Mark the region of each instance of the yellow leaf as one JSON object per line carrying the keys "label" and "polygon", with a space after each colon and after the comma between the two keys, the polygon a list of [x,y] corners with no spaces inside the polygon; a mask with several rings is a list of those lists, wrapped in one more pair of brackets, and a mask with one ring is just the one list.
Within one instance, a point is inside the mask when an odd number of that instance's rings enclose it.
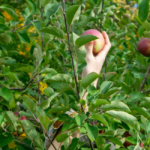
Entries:
{"label": "yellow leaf", "polygon": [[12,142],[8,144],[8,147],[11,149],[16,148],[14,147],[18,147],[17,146],[13,140]]}
{"label": "yellow leaf", "polygon": [[26,137],[27,137],[25,132],[23,133],[19,136],[23,141]]}

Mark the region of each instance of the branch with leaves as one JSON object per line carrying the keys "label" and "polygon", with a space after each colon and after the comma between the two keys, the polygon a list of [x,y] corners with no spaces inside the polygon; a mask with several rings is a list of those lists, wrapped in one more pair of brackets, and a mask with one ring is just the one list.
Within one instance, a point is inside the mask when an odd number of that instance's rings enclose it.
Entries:
{"label": "branch with leaves", "polygon": [[11,90],[17,90],[22,91],[26,89],[33,81],[38,74],[37,71],[34,76],[32,78],[26,85],[25,87],[14,87],[8,88]]}
{"label": "branch with leaves", "polygon": [[62,0],[63,6],[63,13],[65,24],[66,29],[67,33],[68,41],[68,46],[72,61],[72,65],[74,73],[74,75],[76,86],[78,99],[80,100],[79,88],[77,76],[75,69],[74,63],[73,56],[71,48],[70,39],[69,34],[68,27],[66,19],[65,8],[65,0]]}
{"label": "branch with leaves", "polygon": [[144,78],[141,84],[139,91],[141,92],[143,89],[149,75],[150,71],[150,64],[147,70]]}

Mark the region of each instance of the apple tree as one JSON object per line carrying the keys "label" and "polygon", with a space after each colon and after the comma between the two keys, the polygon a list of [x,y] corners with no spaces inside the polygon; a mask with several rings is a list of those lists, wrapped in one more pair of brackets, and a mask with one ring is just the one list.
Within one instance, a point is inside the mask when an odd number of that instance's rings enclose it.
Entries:
{"label": "apple tree", "polygon": [[[150,38],[150,33],[149,0],[135,0],[131,1],[127,0],[57,0],[18,0],[20,1],[12,0],[0,0],[0,100],[0,149],[6,150],[10,149],[21,150],[19,149],[45,150],[44,142],[47,137],[50,144],[57,150],[50,137],[48,132],[51,125],[57,122],[62,128],[61,133],[55,138],[59,142],[65,142],[61,147],[62,150],[90,150],[108,150],[113,147],[118,150],[149,149],[150,143],[150,94],[150,79],[149,75],[150,69],[149,65],[150,61],[149,57],[144,57],[137,49],[137,44],[141,38]],[[101,32],[105,31],[108,33],[112,46],[108,54],[100,74],[94,73],[89,74],[82,79],[81,74],[83,69],[86,65],[85,57],[86,53],[84,46],[87,43],[97,38],[93,36],[80,36],[83,32],[90,29],[95,29]],[[79,131],[86,140],[81,140],[81,138],[73,138],[70,144],[68,138],[76,131]],[[96,89],[92,84],[95,79],[100,79]],[[88,92],[86,100],[83,100],[83,95]],[[88,112],[84,112],[86,104],[89,108]],[[74,113],[70,112],[72,110],[76,111]]]}

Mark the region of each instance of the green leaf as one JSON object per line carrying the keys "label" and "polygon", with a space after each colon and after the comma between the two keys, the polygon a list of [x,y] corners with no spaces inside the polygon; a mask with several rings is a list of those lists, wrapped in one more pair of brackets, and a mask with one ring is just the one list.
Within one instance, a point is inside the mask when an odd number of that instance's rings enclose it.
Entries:
{"label": "green leaf", "polygon": [[5,115],[4,111],[1,115],[0,113],[0,127],[4,119],[4,113]]}
{"label": "green leaf", "polygon": [[49,118],[50,117],[47,117],[44,111],[39,107],[37,107],[37,109],[36,114],[40,121],[45,130],[47,130],[49,125],[51,122]]}
{"label": "green leaf", "polygon": [[102,149],[106,143],[104,138],[102,136],[98,136],[96,140],[96,143],[98,150]]}
{"label": "green leaf", "polygon": [[139,5],[138,9],[139,7],[138,15],[139,19],[143,22],[147,19],[149,12],[149,0],[139,0]]}
{"label": "green leaf", "polygon": [[77,51],[77,55],[78,63],[81,64],[79,63],[84,63],[85,62],[86,54],[86,49],[81,47],[81,49],[80,47]]}
{"label": "green leaf", "polygon": [[127,105],[120,101],[112,101],[111,104],[107,104],[102,107],[103,110],[110,110],[123,111],[130,111],[129,107]]}
{"label": "green leaf", "polygon": [[96,139],[98,135],[98,127],[97,126],[93,126],[87,123],[84,123],[84,125],[87,131],[88,135],[88,136],[93,143]]}
{"label": "green leaf", "polygon": [[[75,123],[71,123],[65,124],[64,122],[61,132],[63,132],[69,130],[69,129],[74,127],[75,126],[77,125]],[[70,119],[70,118],[69,117],[69,119]]]}
{"label": "green leaf", "polygon": [[57,27],[45,27],[41,29],[40,32],[48,33],[52,35],[58,37],[56,38],[64,39],[65,35],[64,31]]}
{"label": "green leaf", "polygon": [[26,2],[27,2],[29,6],[32,11],[32,13],[35,13],[36,11],[36,4],[31,0],[26,0]]}
{"label": "green leaf", "polygon": [[135,102],[139,100],[144,97],[144,96],[145,95],[140,92],[131,92],[133,93],[129,94],[129,98],[125,101],[128,102],[130,104]]}
{"label": "green leaf", "polygon": [[81,127],[83,123],[83,121],[88,117],[83,113],[81,114],[77,114],[79,115],[74,114],[75,116],[75,118],[77,125]]}
{"label": "green leaf", "polygon": [[117,92],[121,90],[121,87],[114,87],[109,90],[104,94],[103,93],[103,98],[106,98]]}
{"label": "green leaf", "polygon": [[104,132],[103,135],[105,137],[114,137],[115,133],[115,130],[108,130]]}
{"label": "green leaf", "polygon": [[16,105],[15,100],[13,97],[9,103],[9,107],[10,109],[15,108]]}
{"label": "green leaf", "polygon": [[32,139],[33,143],[34,141],[35,146],[37,146],[43,150],[44,150],[44,144],[41,138],[40,137],[40,136],[37,132],[34,126],[30,121],[26,120],[21,120],[20,122],[22,126],[25,131],[26,135],[27,135],[28,139]]}
{"label": "green leaf", "polygon": [[145,108],[135,107],[130,107],[131,111],[135,111],[139,114],[144,116],[145,117],[149,119],[150,118],[150,114]]}
{"label": "green leaf", "polygon": [[7,145],[13,141],[14,139],[12,135],[11,134],[7,135],[8,134],[5,135],[1,134],[0,137],[0,146],[1,148],[5,146],[6,145]]}
{"label": "green leaf", "polygon": [[36,48],[34,48],[34,54],[33,54],[36,59],[34,61],[35,66],[38,67],[41,63],[43,59],[42,57],[42,55],[43,57],[41,48],[38,43],[36,43]]}
{"label": "green leaf", "polygon": [[51,108],[48,112],[48,114],[53,113],[65,112],[70,110],[70,109],[63,106],[58,106]]}
{"label": "green leaf", "polygon": [[39,32],[42,26],[42,24],[40,20],[38,21],[36,21],[32,22],[33,26],[35,27],[37,32],[40,34],[40,32]]}
{"label": "green leaf", "polygon": [[50,104],[53,99],[59,95],[59,93],[53,93],[48,99],[48,100],[43,101],[40,106],[42,109],[46,109],[50,107]]}
{"label": "green leaf", "polygon": [[12,111],[6,111],[5,116],[7,120],[15,129],[16,130],[18,125],[17,121],[18,119],[17,118]]}
{"label": "green leaf", "polygon": [[142,37],[143,35],[143,31],[144,33],[145,29],[143,25],[139,27],[138,32],[139,36]]}
{"label": "green leaf", "polygon": [[107,92],[110,88],[111,86],[112,88],[113,82],[111,81],[105,81],[101,84],[100,89],[101,94],[103,94]]}
{"label": "green leaf", "polygon": [[44,79],[44,81],[52,83],[50,82],[60,82],[65,83],[72,84],[73,80],[72,82],[72,77],[70,75],[66,74],[59,74],[55,75],[48,79]]}
{"label": "green leaf", "polygon": [[72,23],[74,18],[75,17],[78,10],[80,6],[76,5],[72,6],[70,6],[67,11],[66,14],[66,18],[69,28]]}
{"label": "green leaf", "polygon": [[79,37],[76,41],[77,42],[75,42],[78,47],[80,47],[90,42],[91,41],[98,39],[98,37],[91,35],[83,35]]}
{"label": "green leaf", "polygon": [[55,91],[50,87],[48,87],[44,89],[43,93],[48,96],[51,96],[49,95]]}
{"label": "green leaf", "polygon": [[75,150],[77,146],[79,139],[77,138],[73,138],[72,141],[67,150]]}
{"label": "green leaf", "polygon": [[44,11],[46,15],[47,19],[51,20],[50,19],[50,17],[53,15],[59,10],[60,6],[59,4],[52,4],[50,3],[46,5]]}
{"label": "green leaf", "polygon": [[20,39],[21,43],[26,43],[30,44],[30,39],[27,33],[28,32],[21,30],[23,31],[18,31],[17,33]]}
{"label": "green leaf", "polygon": [[139,130],[138,125],[137,119],[133,116],[125,112],[121,111],[117,111],[111,110],[112,111],[107,111],[106,113],[122,121],[126,123],[136,130],[138,131]]}
{"label": "green leaf", "polygon": [[0,8],[4,10],[11,16],[13,16],[11,17],[15,20],[18,20],[17,14],[15,10],[11,7],[8,5],[1,5]]}
{"label": "green leaf", "polygon": [[107,139],[111,142],[118,145],[123,146],[122,142],[117,138],[115,137],[106,137],[106,139]]}
{"label": "green leaf", "polygon": [[0,41],[4,41],[6,43],[10,43],[12,41],[12,37],[10,35],[3,33],[1,34],[0,35]]}
{"label": "green leaf", "polygon": [[34,69],[34,67],[29,65],[26,66],[18,68],[18,70],[22,71],[23,72],[31,73]]}
{"label": "green leaf", "polygon": [[107,72],[105,75],[105,77],[106,81],[111,79],[115,77],[117,74],[116,72]]}
{"label": "green leaf", "polygon": [[109,104],[109,102],[107,100],[103,99],[97,99],[95,100],[97,101],[93,102],[96,107],[101,107],[102,105]]}
{"label": "green leaf", "polygon": [[41,70],[40,74],[46,74],[53,73],[57,74],[57,71],[55,69],[51,68],[43,68],[45,69]]}
{"label": "green leaf", "polygon": [[80,82],[84,89],[85,88],[86,88],[99,77],[100,77],[100,75],[94,72],[93,72],[89,74],[84,77]]}
{"label": "green leaf", "polygon": [[7,101],[11,101],[11,100],[13,96],[12,91],[5,87],[4,87],[0,89],[0,96],[2,97]]}
{"label": "green leaf", "polygon": [[0,22],[1,24],[5,24],[5,20],[1,15],[0,17]]}
{"label": "green leaf", "polygon": [[64,142],[69,136],[70,138],[71,133],[70,135],[70,132],[66,133],[60,134],[56,137],[56,141],[59,142]]}
{"label": "green leaf", "polygon": [[108,127],[109,127],[108,123],[104,117],[102,116],[104,115],[98,114],[92,114],[90,117],[90,118],[95,119],[101,122]]}
{"label": "green leaf", "polygon": [[33,100],[26,96],[22,96],[21,99],[23,99],[23,100],[27,106],[29,110],[33,113],[37,112],[36,111],[36,107],[37,107],[35,103],[34,104]]}

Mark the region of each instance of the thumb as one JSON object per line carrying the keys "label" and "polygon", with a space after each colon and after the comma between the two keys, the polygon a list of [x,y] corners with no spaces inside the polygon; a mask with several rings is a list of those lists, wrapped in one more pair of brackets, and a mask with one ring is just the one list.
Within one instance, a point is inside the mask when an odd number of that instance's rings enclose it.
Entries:
{"label": "thumb", "polygon": [[86,44],[85,43],[86,53],[86,57],[87,61],[91,59],[93,56],[94,58],[93,53],[93,41],[90,42]]}

